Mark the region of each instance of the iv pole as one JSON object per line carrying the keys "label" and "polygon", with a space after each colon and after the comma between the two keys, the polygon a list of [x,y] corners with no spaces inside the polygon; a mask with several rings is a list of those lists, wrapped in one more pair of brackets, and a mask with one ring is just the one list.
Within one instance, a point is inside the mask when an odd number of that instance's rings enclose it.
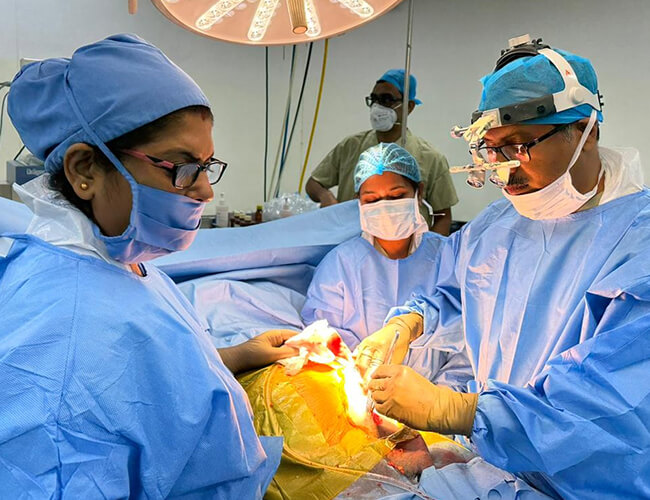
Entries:
{"label": "iv pole", "polygon": [[409,105],[410,81],[411,53],[412,44],[413,26],[414,0],[409,0],[407,30],[406,57],[405,66],[404,87],[402,109],[401,132],[400,143],[403,148],[406,144],[407,124]]}

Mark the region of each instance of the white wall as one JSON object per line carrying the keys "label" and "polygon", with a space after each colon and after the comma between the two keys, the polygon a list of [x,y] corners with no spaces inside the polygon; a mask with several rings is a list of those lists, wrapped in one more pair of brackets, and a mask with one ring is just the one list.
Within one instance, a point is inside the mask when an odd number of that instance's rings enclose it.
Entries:
{"label": "white wall", "polygon": [[[650,179],[650,143],[645,123],[650,113],[650,0],[417,0],[412,69],[419,81],[418,95],[425,103],[414,112],[409,127],[444,152],[452,165],[467,161],[466,144],[448,136],[451,125],[466,124],[480,97],[479,78],[490,70],[509,37],[527,33],[591,59],[597,71],[606,104],[601,140],[604,145],[634,145],[640,149]],[[10,79],[17,69],[19,57],[69,56],[76,47],[116,32],[135,32],[160,47],[202,86],[212,103],[217,118],[214,133],[216,154],[231,164],[217,191],[225,191],[232,208],[251,209],[262,200],[264,116],[264,48],[228,44],[199,37],[167,21],[147,0],[141,0],[138,15],[128,16],[126,0],[0,0],[0,81]],[[403,4],[384,17],[356,31],[332,40],[323,102],[309,169],[342,137],[368,127],[367,109],[362,100],[385,69],[403,65],[407,7]],[[322,56],[323,42],[316,43],[303,111],[282,188],[287,191],[296,191],[312,118]],[[271,165],[275,154],[286,96],[291,48],[271,48]],[[478,192],[465,186],[463,176],[454,178],[462,201],[454,210],[455,219],[469,219],[500,194],[491,185]],[[0,166],[17,152],[21,144],[5,115],[5,127],[0,144]],[[294,95],[298,93],[307,46],[300,46]]]}

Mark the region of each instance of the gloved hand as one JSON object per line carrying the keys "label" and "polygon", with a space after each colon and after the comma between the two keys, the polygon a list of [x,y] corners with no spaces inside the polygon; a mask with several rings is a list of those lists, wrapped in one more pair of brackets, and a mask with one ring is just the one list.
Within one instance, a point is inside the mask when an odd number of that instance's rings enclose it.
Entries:
{"label": "gloved hand", "polygon": [[392,317],[387,324],[382,328],[366,338],[358,345],[353,354],[356,360],[356,365],[363,377],[371,364],[384,364],[391,344],[397,332],[401,333],[395,347],[390,363],[393,364],[401,364],[408,352],[410,343],[422,334],[423,326],[423,318],[419,314],[413,313]]}
{"label": "gloved hand", "polygon": [[220,355],[227,368],[234,374],[269,365],[281,359],[294,356],[298,354],[298,349],[291,346],[284,345],[284,342],[299,332],[288,330],[269,330],[241,344],[230,347],[218,349]]}
{"label": "gloved hand", "polygon": [[438,432],[442,434],[458,434],[470,436],[475,416],[478,394],[460,393],[444,386],[435,385],[409,367],[392,365],[384,365],[376,368],[368,387],[378,412],[403,423],[414,429]]}

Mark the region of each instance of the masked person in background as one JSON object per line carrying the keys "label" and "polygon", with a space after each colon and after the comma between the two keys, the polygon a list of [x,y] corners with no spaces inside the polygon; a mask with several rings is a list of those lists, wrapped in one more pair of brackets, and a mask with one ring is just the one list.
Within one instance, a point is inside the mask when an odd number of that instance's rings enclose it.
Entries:
{"label": "masked person in background", "polygon": [[553,498],[579,499],[650,498],[650,272],[650,192],[644,187],[638,151],[630,148],[611,149],[599,146],[599,123],[602,117],[596,74],[589,60],[542,44],[540,40],[519,43],[515,38],[492,72],[484,78],[482,98],[474,119],[491,119],[480,153],[492,161],[518,160],[521,166],[512,169],[503,190],[506,198],[493,203],[444,244],[436,291],[413,299],[390,314],[388,325],[366,339],[360,349],[385,350],[394,330],[409,323],[412,345],[449,345],[460,330],[465,335],[455,338],[459,350],[466,347],[474,372],[473,393],[462,394],[433,384],[407,367],[379,366],[370,385],[377,410],[416,428],[467,435],[478,453],[488,462],[518,475]]}
{"label": "masked person in background", "polygon": [[213,197],[211,185],[219,181],[226,164],[213,158],[212,116],[207,99],[195,82],[155,47],[132,35],[117,35],[78,49],[70,59],[50,59],[25,66],[13,81],[9,95],[9,114],[26,147],[45,162],[46,174],[16,189],[34,215],[25,234],[0,234],[0,491],[3,498],[261,498],[278,466],[282,449],[282,438],[258,438],[252,423],[248,398],[231,373],[259,367],[296,353],[283,343],[293,332],[268,332],[241,345],[216,351],[204,323],[173,282],[148,261],[156,257],[187,248],[195,236],[205,203]]}
{"label": "masked person in background", "polygon": [[[361,153],[381,142],[386,143],[397,143],[401,136],[401,121],[405,74],[403,70],[394,69],[386,72],[376,83],[371,93],[366,99],[366,103],[370,110],[370,122],[373,129],[352,135],[342,140],[321,162],[312,173],[306,185],[306,190],[311,199],[320,203],[323,207],[353,199],[356,194],[354,176],[354,170]],[[449,173],[449,168],[446,158],[423,139],[407,131],[405,148],[416,160],[420,167],[422,187],[420,191],[421,198],[426,204],[421,204],[420,209],[429,229],[445,236],[449,234],[452,217],[450,208],[459,201]],[[422,102],[416,96],[417,80],[410,74],[409,102],[409,114]],[[328,189],[338,185],[337,197]]]}
{"label": "masked person in background", "polygon": [[[418,164],[413,156],[397,145],[380,143],[363,152],[354,170],[354,189],[358,196],[362,234],[338,246],[325,257],[316,270],[301,314],[306,325],[324,318],[339,332],[350,348],[354,349],[367,336],[381,327],[383,319],[391,308],[406,301],[415,294],[428,294],[433,292],[437,278],[439,252],[445,238],[429,231],[420,210],[422,181]],[[471,376],[471,369],[464,353],[450,353],[436,349],[413,349],[408,352],[407,344],[400,343],[400,348],[394,353],[392,361],[398,363],[407,358],[406,363],[424,376],[438,383],[463,389]]]}

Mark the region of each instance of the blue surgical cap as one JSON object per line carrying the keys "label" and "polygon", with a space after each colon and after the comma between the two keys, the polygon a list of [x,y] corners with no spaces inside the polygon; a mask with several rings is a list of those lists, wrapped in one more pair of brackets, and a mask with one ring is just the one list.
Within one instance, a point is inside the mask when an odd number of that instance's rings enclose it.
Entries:
{"label": "blue surgical cap", "polygon": [[[541,55],[516,59],[499,70],[486,76],[481,79],[483,90],[479,107],[479,112],[520,103],[532,99],[559,92],[564,89],[564,81],[557,68],[545,56]],[[564,57],[573,69],[580,83],[594,94],[598,93],[598,85],[596,73],[591,63],[588,59],[557,49],[553,49]],[[550,115],[525,121],[523,124],[555,124],[572,123],[579,120],[590,117],[593,108],[587,104],[582,105]],[[602,112],[598,111],[598,121],[603,122]]]}
{"label": "blue surgical cap", "polygon": [[[389,83],[396,87],[403,96],[404,92],[405,71],[402,69],[390,69],[382,77],[378,79],[376,83],[385,82]],[[416,105],[422,104],[420,100],[416,99],[417,81],[415,77],[411,74],[409,77],[409,100],[414,101]]]}
{"label": "blue surgical cap", "polygon": [[385,172],[392,172],[403,176],[417,183],[421,181],[420,169],[416,160],[408,151],[394,143],[380,143],[369,148],[361,154],[354,171],[354,185],[355,193],[358,193],[362,184],[370,177],[374,175],[381,175]]}
{"label": "blue surgical cap", "polygon": [[96,136],[105,143],[177,110],[194,105],[210,106],[208,100],[196,83],[158,49],[135,35],[120,34],[77,49],[70,59],[49,59],[27,65],[16,75],[10,88],[7,111],[25,146],[37,157],[45,162],[46,171],[54,172],[62,168],[64,153],[70,145],[81,142],[91,144],[97,143],[83,128],[74,110],[75,105]]}

